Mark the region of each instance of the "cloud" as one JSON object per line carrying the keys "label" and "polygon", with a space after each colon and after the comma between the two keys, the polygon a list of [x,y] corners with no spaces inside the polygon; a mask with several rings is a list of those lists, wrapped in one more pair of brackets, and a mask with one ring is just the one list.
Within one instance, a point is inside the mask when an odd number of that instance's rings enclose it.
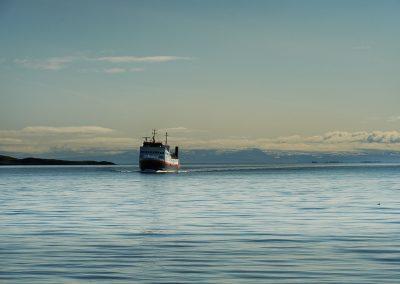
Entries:
{"label": "cloud", "polygon": [[143,68],[128,68],[114,67],[112,68],[107,68],[103,69],[103,72],[109,74],[115,74],[129,72],[140,72],[144,70]]}
{"label": "cloud", "polygon": [[259,148],[265,150],[290,151],[319,152],[343,152],[356,151],[365,149],[378,150],[389,150],[400,151],[400,132],[396,131],[374,131],[370,132],[362,131],[355,132],[333,131],[321,135],[307,136],[295,135],[273,138],[255,138],[255,139],[240,137],[213,139],[203,139],[181,138],[177,139],[170,137],[171,143],[179,143],[185,147],[194,148],[236,149],[239,148]]}
{"label": "cloud", "polygon": [[104,69],[104,73],[111,74],[123,73],[127,71],[126,70],[125,68],[113,67],[115,68],[108,68]]}
{"label": "cloud", "polygon": [[21,130],[22,133],[41,134],[41,135],[50,134],[105,134],[113,132],[113,130],[109,128],[107,128],[96,126],[88,126],[66,127],[57,127],[39,126],[35,126],[33,127],[26,127]]}
{"label": "cloud", "polygon": [[163,130],[170,132],[182,132],[186,133],[191,131],[191,130],[185,127],[182,127],[181,126],[177,127],[166,128]]}
{"label": "cloud", "polygon": [[157,63],[173,61],[180,60],[188,60],[192,59],[188,57],[172,56],[106,56],[104,57],[100,57],[94,58],[94,60],[112,63],[138,63],[142,62],[151,63]]}
{"label": "cloud", "polygon": [[99,126],[73,126],[63,127],[41,126],[32,126],[23,128],[19,130],[0,130],[0,151],[6,152],[31,153],[44,153],[49,152],[55,149],[61,149],[77,151],[104,150],[110,151],[131,149],[138,146],[140,141],[134,138],[126,137],[120,137],[119,132],[112,129]]}
{"label": "cloud", "polygon": [[21,144],[23,141],[21,139],[11,138],[0,138],[0,145],[10,145]]}
{"label": "cloud", "polygon": [[63,140],[62,144],[56,145],[60,148],[77,151],[88,151],[95,150],[116,151],[127,150],[135,148],[139,145],[139,140],[134,138],[126,137],[119,137],[101,136],[96,137],[76,137],[68,139]]}
{"label": "cloud", "polygon": [[375,143],[394,144],[400,144],[400,132],[396,131],[388,131],[384,132],[380,131],[375,131],[375,132],[368,134],[367,138],[366,139],[366,143]]}
{"label": "cloud", "polygon": [[[333,131],[318,135],[308,136],[294,135],[270,138],[229,137],[214,139],[207,137],[209,133],[193,130],[180,126],[159,130],[160,135],[165,130],[171,134],[169,140],[171,145],[178,145],[185,149],[219,149],[223,150],[232,149],[258,148],[263,150],[280,151],[317,152],[348,152],[364,150],[381,150],[400,151],[400,131],[358,131],[354,132],[338,131]],[[32,153],[44,153],[59,150],[68,150],[89,152],[94,151],[119,151],[134,150],[138,148],[142,141],[134,137],[126,136],[115,130],[99,126],[75,126],[63,127],[41,126],[32,126],[16,130],[0,130],[0,151],[5,152]]]}
{"label": "cloud", "polygon": [[189,133],[198,132],[202,132],[202,131],[194,129],[189,129],[185,127],[179,126],[177,127],[173,127],[161,129],[160,128],[158,132],[163,133],[161,132],[178,133]]}
{"label": "cloud", "polygon": [[368,144],[372,143],[391,144],[396,144],[400,143],[400,132],[396,131],[379,131],[367,132],[363,131],[359,132],[346,132],[337,131],[333,132],[329,132],[323,136],[323,142],[328,143],[357,143]]}
{"label": "cloud", "polygon": [[[113,56],[91,57],[84,56],[78,55],[80,56],[75,56],[53,57],[41,59],[15,59],[14,63],[25,68],[32,69],[56,71],[67,67],[69,63],[75,62],[79,62],[83,65],[88,65],[79,69],[80,71],[102,73],[113,74],[129,72],[139,72],[145,69],[133,66],[129,67],[111,66],[109,65],[118,64],[149,63],[161,63],[180,60],[191,60],[191,57],[173,56],[162,55],[154,56],[135,56],[131,55],[123,56]],[[98,68],[98,64],[107,64],[106,68]],[[0,63],[2,62],[0,58]]]}
{"label": "cloud", "polygon": [[75,58],[70,56],[66,57],[54,57],[41,60],[39,59],[16,59],[13,61],[17,64],[27,68],[45,70],[59,70],[65,67],[68,63],[72,62]]}

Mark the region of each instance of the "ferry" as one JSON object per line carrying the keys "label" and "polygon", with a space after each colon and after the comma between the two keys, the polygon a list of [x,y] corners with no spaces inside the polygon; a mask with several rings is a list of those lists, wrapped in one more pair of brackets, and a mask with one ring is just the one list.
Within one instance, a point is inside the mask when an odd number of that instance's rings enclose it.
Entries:
{"label": "ferry", "polygon": [[152,137],[143,137],[143,144],[140,148],[139,165],[141,172],[147,173],[148,172],[171,172],[178,171],[180,165],[178,155],[178,146],[175,147],[174,153],[170,153],[170,147],[168,144],[168,132],[165,133],[165,143],[159,142],[161,141],[156,141],[156,130],[153,130]]}

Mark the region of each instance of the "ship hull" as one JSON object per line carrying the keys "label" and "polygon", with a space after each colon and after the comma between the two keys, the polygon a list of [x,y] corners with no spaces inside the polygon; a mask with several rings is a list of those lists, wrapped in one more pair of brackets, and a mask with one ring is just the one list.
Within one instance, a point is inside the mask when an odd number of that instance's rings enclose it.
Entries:
{"label": "ship hull", "polygon": [[169,163],[165,161],[161,160],[151,159],[143,159],[145,160],[140,160],[139,164],[141,172],[148,172],[167,171],[177,171],[179,168],[179,163]]}

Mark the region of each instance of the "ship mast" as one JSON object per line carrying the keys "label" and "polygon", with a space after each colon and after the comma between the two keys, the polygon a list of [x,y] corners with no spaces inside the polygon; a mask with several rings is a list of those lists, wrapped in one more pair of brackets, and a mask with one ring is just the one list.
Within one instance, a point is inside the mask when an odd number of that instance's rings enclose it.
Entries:
{"label": "ship mast", "polygon": [[165,136],[165,145],[169,144],[168,143],[168,134],[166,131]]}
{"label": "ship mast", "polygon": [[155,139],[156,131],[157,130],[153,129],[153,134],[152,139],[153,143],[155,143]]}

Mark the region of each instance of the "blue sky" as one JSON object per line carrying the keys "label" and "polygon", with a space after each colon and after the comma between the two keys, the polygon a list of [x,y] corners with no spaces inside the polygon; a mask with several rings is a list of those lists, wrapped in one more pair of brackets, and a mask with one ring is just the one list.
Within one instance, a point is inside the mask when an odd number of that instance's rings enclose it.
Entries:
{"label": "blue sky", "polygon": [[[252,147],[309,150],[347,150],[362,147],[398,149],[400,106],[400,38],[398,34],[400,1],[0,1],[0,150],[35,151],[73,147],[79,149],[136,147],[141,137],[153,128],[169,129],[177,141],[188,147]],[[331,133],[342,133],[339,137],[354,137],[338,146],[336,140],[327,146],[323,143]]]}

